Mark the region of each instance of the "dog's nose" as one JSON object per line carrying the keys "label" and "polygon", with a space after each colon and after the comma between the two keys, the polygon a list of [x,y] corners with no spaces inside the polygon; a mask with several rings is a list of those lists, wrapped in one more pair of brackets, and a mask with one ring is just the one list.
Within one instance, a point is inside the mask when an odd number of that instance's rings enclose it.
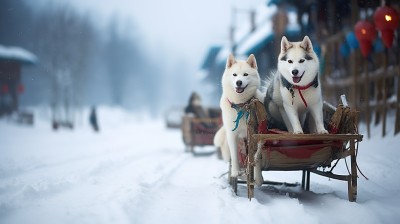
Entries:
{"label": "dog's nose", "polygon": [[238,87],[242,86],[242,81],[240,80],[239,79],[236,83],[236,84]]}
{"label": "dog's nose", "polygon": [[295,70],[292,70],[292,74],[295,76],[298,75],[299,71],[297,69],[293,69]]}

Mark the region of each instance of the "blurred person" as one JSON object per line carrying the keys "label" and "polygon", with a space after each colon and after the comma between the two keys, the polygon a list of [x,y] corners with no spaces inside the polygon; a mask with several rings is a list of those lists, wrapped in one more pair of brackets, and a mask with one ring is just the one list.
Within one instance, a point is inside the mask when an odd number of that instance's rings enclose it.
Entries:
{"label": "blurred person", "polygon": [[94,105],[91,109],[91,111],[89,116],[89,120],[90,124],[95,132],[98,132],[99,130],[98,122],[97,119],[97,115],[95,106]]}
{"label": "blurred person", "polygon": [[188,113],[192,113],[196,118],[207,118],[208,116],[208,114],[201,104],[201,97],[195,92],[193,92],[190,97],[189,100],[188,104],[185,109],[185,113],[190,114]]}
{"label": "blurred person", "polygon": [[220,109],[214,108],[204,108],[202,105],[201,101],[201,97],[195,92],[193,92],[189,98],[189,102],[185,109],[185,113],[188,114],[192,114],[196,118],[205,119],[199,123],[206,128],[213,129],[218,128],[219,124],[206,118],[218,118],[222,115]]}

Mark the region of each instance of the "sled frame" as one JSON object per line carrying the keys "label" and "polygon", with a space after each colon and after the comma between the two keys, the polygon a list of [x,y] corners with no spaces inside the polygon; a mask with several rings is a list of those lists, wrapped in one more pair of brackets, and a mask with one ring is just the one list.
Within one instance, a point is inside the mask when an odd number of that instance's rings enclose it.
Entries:
{"label": "sled frame", "polygon": [[[238,181],[237,178],[233,178],[229,176],[229,181],[236,194],[237,192],[237,184],[242,183],[247,184],[247,194],[250,201],[254,196],[254,190],[255,182],[254,177],[255,155],[260,145],[264,144],[266,140],[270,141],[287,140],[311,140],[334,141],[338,141],[343,142],[343,146],[334,153],[329,163],[333,161],[348,157],[350,157],[350,167],[348,175],[341,175],[333,173],[332,170],[328,171],[322,171],[317,168],[326,166],[326,161],[321,161],[321,163],[313,166],[307,165],[294,165],[290,167],[262,167],[262,171],[289,171],[302,170],[302,179],[301,186],[303,190],[310,191],[310,174],[312,173],[334,179],[348,182],[348,200],[352,202],[356,201],[357,195],[357,179],[356,144],[362,140],[363,136],[358,134],[287,134],[254,134],[250,136],[248,143],[246,146],[248,154],[246,165],[246,181]],[[280,184],[288,186],[296,186],[296,184],[283,183],[271,181],[264,181],[263,184],[276,185]],[[349,143],[349,148],[347,148],[345,143]]]}

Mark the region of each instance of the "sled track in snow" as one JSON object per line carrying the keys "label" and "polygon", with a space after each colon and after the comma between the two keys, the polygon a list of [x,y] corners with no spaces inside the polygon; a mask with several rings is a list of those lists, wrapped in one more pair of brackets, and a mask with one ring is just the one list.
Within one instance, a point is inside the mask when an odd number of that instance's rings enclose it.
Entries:
{"label": "sled track in snow", "polygon": [[[153,195],[156,192],[166,185],[166,184],[175,173],[188,159],[189,154],[174,154],[166,161],[157,162],[152,168],[145,171],[138,171],[143,172],[139,176],[140,183],[136,184],[140,186],[140,192],[135,195],[127,195],[129,199],[125,203],[124,209],[126,213],[130,216],[130,220],[135,220],[138,218],[134,215],[141,214],[141,211],[145,211],[143,208],[154,200]],[[157,161],[149,161],[149,163],[153,163]],[[132,222],[135,223],[135,221]]]}

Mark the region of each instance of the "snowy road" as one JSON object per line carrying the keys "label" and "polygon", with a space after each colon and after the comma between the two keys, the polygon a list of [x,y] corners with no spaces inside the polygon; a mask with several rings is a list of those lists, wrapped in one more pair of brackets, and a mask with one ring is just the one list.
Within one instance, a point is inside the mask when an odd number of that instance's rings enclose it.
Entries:
{"label": "snowy road", "polygon": [[[226,182],[226,176],[220,177],[227,169],[227,164],[217,159],[216,155],[196,156],[184,152],[180,131],[165,130],[164,123],[130,116],[113,111],[113,116],[102,115],[104,119],[101,134],[95,134],[86,125],[73,132],[66,130],[53,132],[47,123],[40,122],[34,127],[17,126],[0,119],[0,223],[179,223],[241,223],[245,222],[258,223],[392,223],[400,218],[400,179],[400,151],[393,147],[400,144],[399,137],[389,137],[383,140],[376,138],[362,142],[358,160],[360,167],[370,180],[359,178],[357,203],[347,202],[347,183],[313,175],[311,177],[311,192],[304,192],[298,187],[287,188],[267,186],[255,189],[255,198],[249,203],[245,186],[239,186],[239,195],[235,196]],[[301,177],[300,172],[264,172],[264,178],[276,181],[299,182]],[[347,173],[344,163],[339,163],[336,172]],[[377,149],[384,153],[376,154]]]}

